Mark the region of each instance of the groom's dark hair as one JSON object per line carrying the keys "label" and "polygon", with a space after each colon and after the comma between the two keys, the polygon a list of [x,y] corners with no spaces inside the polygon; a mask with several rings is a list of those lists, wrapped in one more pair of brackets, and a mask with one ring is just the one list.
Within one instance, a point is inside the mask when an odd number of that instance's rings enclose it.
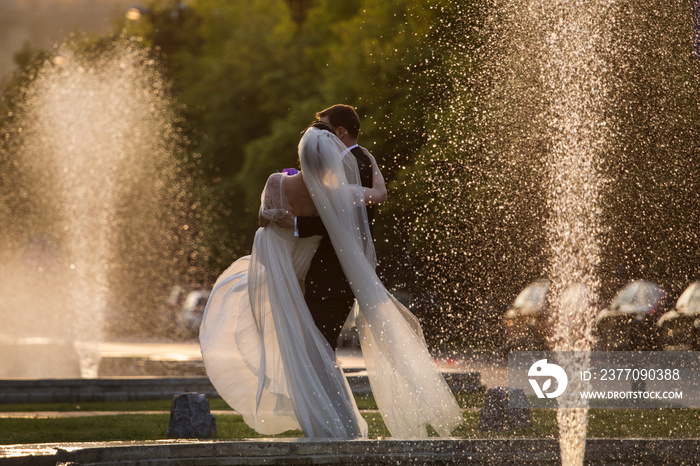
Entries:
{"label": "groom's dark hair", "polygon": [[342,104],[337,104],[317,113],[316,116],[319,119],[327,117],[330,124],[335,128],[342,127],[356,140],[360,131],[360,119],[354,108],[350,106]]}

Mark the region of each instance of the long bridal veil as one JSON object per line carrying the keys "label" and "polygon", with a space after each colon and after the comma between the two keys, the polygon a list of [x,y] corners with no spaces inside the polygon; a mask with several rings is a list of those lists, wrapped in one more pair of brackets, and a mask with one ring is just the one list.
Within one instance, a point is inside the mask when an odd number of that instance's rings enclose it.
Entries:
{"label": "long bridal veil", "polygon": [[360,337],[362,350],[372,391],[384,421],[394,438],[427,438],[427,425],[431,425],[440,436],[448,436],[463,420],[460,408],[430,355],[417,319],[387,291],[377,276],[375,270],[376,259],[368,223],[357,163],[339,139],[327,131],[310,128],[300,140],[299,153],[304,181],[324,224],[359,305],[359,311],[356,322]]}
{"label": "long bridal veil", "polygon": [[[261,434],[272,435],[295,429],[302,429],[308,438],[367,438],[367,425],[357,408],[348,383],[335,360],[335,354],[315,325],[306,305],[299,282],[318,245],[312,238],[295,238],[290,230],[277,227],[273,224],[256,232],[252,253],[237,260],[217,279],[204,312],[200,335],[200,343],[207,374],[221,397],[241,415],[246,423]],[[271,216],[283,212],[288,208],[284,198],[283,175],[272,174],[262,195],[262,214]]]}

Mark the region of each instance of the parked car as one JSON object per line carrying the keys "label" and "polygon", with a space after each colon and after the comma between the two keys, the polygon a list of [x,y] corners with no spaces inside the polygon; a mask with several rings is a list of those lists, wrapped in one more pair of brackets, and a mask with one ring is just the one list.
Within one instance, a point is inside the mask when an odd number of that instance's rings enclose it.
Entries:
{"label": "parked car", "polygon": [[657,284],[642,280],[635,280],[624,286],[615,296],[608,307],[602,310],[595,319],[595,329],[598,339],[598,349],[603,350],[638,351],[652,351],[659,348],[659,334],[657,324],[659,317],[666,311],[667,301],[667,293]]}
{"label": "parked car", "polygon": [[506,354],[511,351],[534,351],[545,350],[549,347],[547,343],[551,327],[549,312],[549,303],[547,297],[551,283],[548,279],[540,279],[531,283],[520,292],[511,306],[503,316],[503,350]]}
{"label": "parked car", "polygon": [[185,336],[198,336],[203,314],[210,292],[209,290],[195,290],[188,293],[180,310],[176,317],[176,321],[179,332]]}
{"label": "parked car", "polygon": [[354,307],[349,314],[341,330],[337,340],[337,348],[360,348],[360,339],[358,330],[355,322],[357,311]]}
{"label": "parked car", "polygon": [[700,351],[700,281],[695,281],[682,293],[673,309],[663,315],[657,323],[661,337],[661,347],[665,350],[687,350]]}

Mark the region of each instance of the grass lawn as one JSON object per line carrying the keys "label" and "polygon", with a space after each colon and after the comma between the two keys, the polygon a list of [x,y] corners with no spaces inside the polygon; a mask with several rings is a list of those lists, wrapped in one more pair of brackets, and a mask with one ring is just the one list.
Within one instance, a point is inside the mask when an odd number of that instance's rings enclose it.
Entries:
{"label": "grass lawn", "polygon": [[[152,440],[166,438],[171,399],[147,401],[117,402],[14,404],[0,405],[0,412],[79,411],[116,412],[112,415],[82,417],[29,419],[25,418],[0,418],[0,444],[102,441]],[[591,409],[589,413],[588,436],[592,438],[600,437],[637,438],[700,438],[700,409],[632,410],[613,410]],[[459,397],[461,407],[473,409],[464,412],[465,423],[454,432],[454,436],[460,438],[558,438],[558,429],[555,410],[531,410],[532,425],[526,429],[510,431],[486,432],[479,430],[479,411],[474,409],[483,406],[483,394],[470,394]],[[218,434],[217,438],[223,440],[262,437],[247,426],[240,415],[232,414],[217,414],[216,419]],[[357,397],[357,403],[368,423],[370,438],[390,437],[379,413],[370,411],[377,408],[371,397]],[[231,410],[221,399],[210,399],[211,410]],[[302,437],[300,430],[283,433],[280,437]],[[144,411],[162,411],[156,415]],[[118,412],[130,412],[130,414],[115,414]]]}

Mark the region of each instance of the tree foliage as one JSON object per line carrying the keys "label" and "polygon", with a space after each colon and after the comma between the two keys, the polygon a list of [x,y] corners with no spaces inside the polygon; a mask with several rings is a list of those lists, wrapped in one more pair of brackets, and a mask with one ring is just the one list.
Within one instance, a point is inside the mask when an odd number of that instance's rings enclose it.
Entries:
{"label": "tree foliage", "polygon": [[[180,125],[197,183],[199,212],[198,248],[207,284],[233,260],[251,249],[261,189],[270,173],[297,165],[298,134],[313,120],[316,112],[338,102],[355,106],[362,120],[360,142],[375,155],[390,186],[389,200],[378,212],[375,236],[382,276],[389,286],[408,290],[420,303],[414,308],[437,344],[464,344],[464,335],[483,333],[484,324],[495,329],[486,340],[496,344],[499,316],[523,285],[545,272],[548,252],[543,231],[547,213],[543,174],[550,136],[541,117],[547,104],[538,69],[527,43],[545,33],[520,22],[513,2],[477,0],[399,0],[389,3],[378,0],[192,0],[187,2],[149,0],[140,19],[121,23],[123,34],[140,37],[162,64],[184,118]],[[657,280],[676,292],[699,271],[697,218],[698,96],[699,60],[690,57],[689,15],[682,1],[652,1],[642,6],[630,1],[617,2],[611,27],[616,39],[607,53],[613,87],[607,118],[616,137],[600,174],[608,179],[601,201],[606,231],[600,272],[608,294],[625,280],[641,277]],[[10,109],[15,95],[6,89],[4,106]],[[18,58],[30,66],[31,53]]]}

